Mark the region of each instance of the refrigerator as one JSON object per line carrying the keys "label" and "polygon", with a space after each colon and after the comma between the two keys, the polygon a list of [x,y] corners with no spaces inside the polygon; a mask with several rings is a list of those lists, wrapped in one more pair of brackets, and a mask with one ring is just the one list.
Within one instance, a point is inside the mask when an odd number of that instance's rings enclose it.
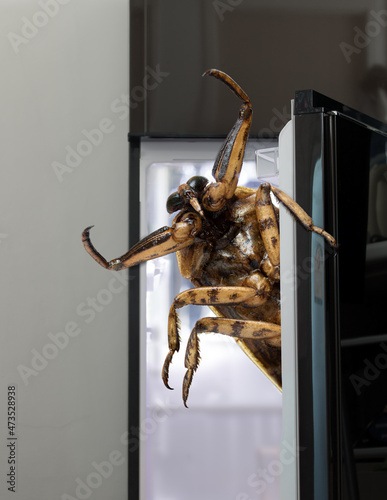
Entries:
{"label": "refrigerator", "polygon": [[[137,444],[129,455],[130,499],[197,498],[339,500],[368,498],[371,490],[374,498],[382,498],[387,483],[386,458],[386,419],[387,333],[383,307],[386,298],[387,248],[386,212],[387,160],[387,125],[312,90],[296,91],[291,104],[291,118],[276,139],[251,138],[248,145],[239,185],[255,187],[264,180],[277,185],[295,199],[313,218],[315,225],[322,227],[336,238],[338,245],[336,252],[317,235],[304,230],[284,208],[280,206],[281,264],[282,364],[283,390],[281,394],[243,353],[233,340],[220,335],[209,335],[201,340],[201,363],[194,377],[187,409],[183,406],[180,390],[184,374],[183,355],[176,356],[170,370],[170,383],[176,390],[168,391],[161,382],[161,366],[168,351],[166,327],[169,308],[175,295],[192,285],[180,278],[173,255],[149,262],[131,275],[129,349],[129,377],[131,390],[129,395],[130,435],[138,432]],[[135,239],[171,222],[164,208],[165,199],[181,182],[198,173],[211,178],[212,163],[222,141],[212,139],[131,137],[131,155],[138,168],[131,165],[132,194],[130,202],[132,213],[140,206],[138,224],[133,220],[131,237]],[[209,314],[201,305],[181,309],[182,349],[196,320]],[[278,155],[276,166],[268,171],[256,169],[268,149]]]}
{"label": "refrigerator", "polygon": [[[202,340],[202,361],[192,383],[188,410],[182,405],[180,392],[184,368],[182,359],[175,358],[170,370],[173,392],[163,388],[160,372],[167,351],[166,316],[175,294],[191,285],[181,281],[173,256],[130,271],[129,377],[131,384],[128,419],[133,429],[146,429],[135,440],[129,460],[131,498],[204,498],[314,500],[361,500],[386,489],[384,433],[386,361],[384,307],[386,296],[386,115],[386,0],[367,0],[317,3],[293,2],[197,2],[189,4],[173,0],[166,5],[158,0],[131,0],[130,59],[130,245],[156,228],[171,224],[163,207],[168,194],[197,171],[211,170],[217,151],[234,122],[239,105],[222,84],[200,76],[210,68],[218,68],[236,79],[252,100],[254,115],[241,184],[257,186],[264,174],[255,170],[255,151],[278,150],[278,172],[268,180],[278,185],[339,242],[337,251],[331,251],[318,235],[307,232],[280,205],[282,352],[282,395],[266,380],[235,343],[215,334]],[[182,351],[195,320],[209,314],[202,306],[182,308]],[[164,284],[168,289],[157,295]]]}

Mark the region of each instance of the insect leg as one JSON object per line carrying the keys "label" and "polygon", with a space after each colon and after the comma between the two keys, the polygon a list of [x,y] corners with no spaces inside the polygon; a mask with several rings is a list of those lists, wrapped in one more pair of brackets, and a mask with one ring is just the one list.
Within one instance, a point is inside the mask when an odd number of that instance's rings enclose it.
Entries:
{"label": "insect leg", "polygon": [[110,268],[109,267],[109,263],[95,248],[90,239],[89,235],[90,231],[94,226],[89,226],[83,231],[82,236],[82,242],[87,253],[97,262],[103,267],[106,269]]}
{"label": "insect leg", "polygon": [[257,191],[255,201],[256,213],[261,235],[271,266],[270,273],[266,274],[279,280],[280,263],[280,244],[279,229],[277,217],[270,195],[270,183],[265,183],[260,185]]}
{"label": "insect leg", "polygon": [[271,346],[278,349],[281,345],[281,329],[280,325],[260,321],[238,320],[227,318],[210,318],[206,317],[197,321],[188,341],[185,356],[185,366],[187,369],[183,382],[183,400],[185,407],[188,398],[190,385],[191,385],[194,372],[197,370],[200,359],[198,335],[202,333],[219,333],[230,336],[238,340],[242,340],[247,339],[257,341],[264,341]]}
{"label": "insect leg", "polygon": [[269,184],[271,190],[278,200],[289,210],[292,215],[307,231],[311,231],[319,234],[324,237],[331,247],[337,250],[337,245],[335,239],[328,233],[322,229],[314,225],[312,218],[308,214],[289,196],[278,188]]}
{"label": "insect leg", "polygon": [[241,89],[237,83],[226,74],[218,70],[213,69],[206,72],[204,75],[212,76],[224,82],[243,102],[240,109],[238,118],[221,148],[215,161],[212,173],[217,182],[211,183],[203,197],[203,204],[205,208],[211,211],[215,211],[220,210],[233,195],[237,186],[242,164],[247,140],[252,120],[252,109],[250,101],[246,93]]}
{"label": "insect leg", "polygon": [[166,226],[155,231],[137,243],[125,254],[120,257],[109,262],[96,250],[91,241],[89,233],[92,226],[85,229],[82,234],[82,241],[85,249],[93,259],[106,269],[116,271],[123,270],[141,263],[167,254],[176,252],[192,244],[195,236],[200,230],[202,224],[199,214],[188,213],[177,219],[176,217],[171,227]]}
{"label": "insect leg", "polygon": [[201,287],[187,290],[182,292],[176,296],[170,309],[168,321],[168,339],[169,351],[163,366],[162,373],[162,378],[164,383],[167,388],[171,389],[168,383],[169,377],[169,367],[174,353],[179,351],[180,343],[179,329],[180,325],[180,321],[176,310],[186,305],[217,305],[236,304],[247,301],[257,295],[257,290],[253,288],[240,286],[242,287]]}

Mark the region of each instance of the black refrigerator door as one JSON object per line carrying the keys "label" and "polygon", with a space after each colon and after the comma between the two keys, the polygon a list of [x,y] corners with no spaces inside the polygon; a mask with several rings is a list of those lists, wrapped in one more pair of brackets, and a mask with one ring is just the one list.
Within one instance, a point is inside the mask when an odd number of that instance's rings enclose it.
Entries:
{"label": "black refrigerator door", "polygon": [[318,244],[317,239],[310,238],[300,229],[297,234],[297,259],[299,270],[309,261],[311,272],[301,274],[297,291],[298,309],[298,343],[300,500],[325,499],[357,500],[385,498],[387,486],[387,323],[385,309],[387,290],[387,127],[338,104],[323,100],[317,95],[309,113],[300,113],[295,117],[296,145],[295,149],[297,201],[338,240],[338,252],[334,254]]}

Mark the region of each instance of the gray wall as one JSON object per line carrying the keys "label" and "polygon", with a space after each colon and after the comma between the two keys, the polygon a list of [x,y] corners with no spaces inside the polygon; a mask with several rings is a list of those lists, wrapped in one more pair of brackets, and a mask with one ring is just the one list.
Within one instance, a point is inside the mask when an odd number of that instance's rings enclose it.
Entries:
{"label": "gray wall", "polygon": [[[128,108],[117,104],[128,94],[128,45],[129,9],[127,0],[85,0],[81,2],[68,0],[16,1],[7,0],[0,3],[1,102],[0,195],[0,247],[1,269],[0,292],[0,369],[1,441],[0,468],[3,472],[0,498],[41,499],[85,498],[91,486],[92,499],[115,500],[126,498],[127,478],[126,447],[122,436],[127,428],[127,281],[103,270],[86,254],[81,243],[81,232],[88,225],[95,224],[94,239],[101,252],[110,259],[127,251],[128,149]],[[4,478],[9,469],[6,441],[8,430],[4,419],[8,385],[17,386],[17,494],[8,493]],[[105,478],[97,469],[103,461],[105,466]]]}

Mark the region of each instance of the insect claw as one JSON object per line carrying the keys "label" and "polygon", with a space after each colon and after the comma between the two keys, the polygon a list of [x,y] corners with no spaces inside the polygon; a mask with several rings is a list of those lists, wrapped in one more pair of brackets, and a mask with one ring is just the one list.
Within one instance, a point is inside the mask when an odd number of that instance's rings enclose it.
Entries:
{"label": "insect claw", "polygon": [[164,383],[164,384],[168,389],[173,390],[173,388],[169,386],[168,382],[169,380],[169,367],[171,363],[174,352],[175,351],[170,350],[167,355],[163,366],[162,373],[162,379]]}
{"label": "insect claw", "polygon": [[83,231],[82,236],[82,241],[85,249],[94,260],[99,264],[106,269],[110,268],[109,267],[109,264],[107,260],[97,251],[91,242],[89,234],[91,228],[95,227],[93,225],[88,227]]}
{"label": "insect claw", "polygon": [[194,371],[191,367],[186,372],[183,382],[183,387],[182,396],[183,402],[185,407],[188,408],[187,404],[186,403],[188,399],[189,393],[189,389],[191,385]]}
{"label": "insect claw", "polygon": [[222,71],[215,69],[211,69],[207,71],[201,76],[212,76],[224,82],[240,99],[246,103],[250,103],[249,97],[247,95],[239,85],[228,75]]}

